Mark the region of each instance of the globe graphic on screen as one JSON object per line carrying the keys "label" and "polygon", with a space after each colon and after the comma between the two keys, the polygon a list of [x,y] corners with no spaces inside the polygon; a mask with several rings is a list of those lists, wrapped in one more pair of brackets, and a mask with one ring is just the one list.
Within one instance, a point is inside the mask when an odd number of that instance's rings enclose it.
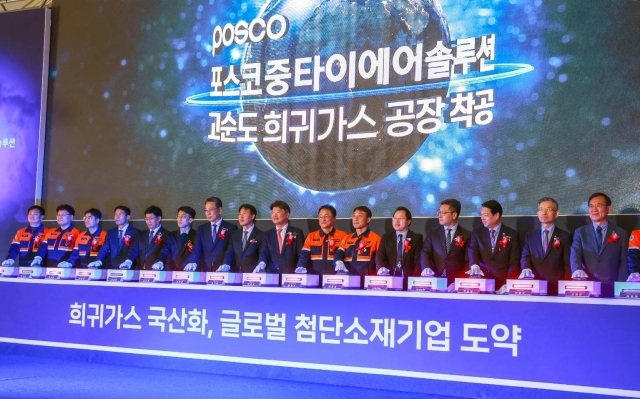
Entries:
{"label": "globe graphic on screen", "polygon": [[[319,55],[322,67],[333,54],[342,54],[348,61],[350,52],[355,52],[358,59],[368,49],[377,55],[379,49],[388,47],[392,56],[399,47],[408,46],[415,52],[417,43],[423,43],[421,58],[441,40],[446,47],[451,43],[447,23],[437,0],[276,0],[268,3],[262,10],[260,17],[267,21],[275,14],[286,16],[289,24],[289,34],[278,40],[267,39],[247,46],[243,59],[244,64],[258,63],[263,66],[263,80],[270,60],[289,59],[292,76],[287,96],[294,97],[314,95],[314,99],[302,102],[276,102],[264,89],[261,103],[243,104],[243,112],[257,112],[258,135],[266,137],[265,115],[316,110],[315,129],[318,135],[329,132],[324,139],[311,143],[308,131],[301,134],[300,142],[296,143],[293,135],[289,134],[286,143],[260,141],[255,145],[265,161],[283,177],[303,187],[318,191],[339,191],[368,186],[390,175],[411,158],[429,135],[415,132],[403,137],[392,137],[384,132],[383,116],[392,113],[386,104],[395,101],[412,100],[436,96],[445,97],[448,89],[445,83],[444,88],[396,93],[392,89],[425,83],[427,75],[425,62],[418,63],[422,71],[422,81],[416,83],[412,73],[399,75],[391,68],[388,85],[382,86],[376,80],[376,75],[366,80],[356,72],[355,87],[349,87],[348,73],[339,81],[332,83],[323,72],[318,81],[319,89],[314,91],[313,86],[293,87],[294,60]],[[391,88],[391,92],[383,96],[353,97],[350,93],[382,87]],[[352,127],[344,123],[353,123],[364,105],[366,115],[376,122],[374,127],[364,119]],[[374,138],[346,139],[349,132],[377,132]],[[339,140],[340,109],[343,115],[343,141]],[[341,93],[346,95],[318,100],[318,95]],[[303,126],[301,117],[297,117],[297,126]],[[305,64],[306,69],[315,67],[312,62]],[[340,69],[340,65],[332,65],[332,72]],[[313,78],[313,72],[305,77]],[[269,82],[262,81],[263,88]],[[406,57],[401,61],[406,66]],[[369,62],[365,68],[372,68]],[[333,111],[333,121],[329,116]]]}

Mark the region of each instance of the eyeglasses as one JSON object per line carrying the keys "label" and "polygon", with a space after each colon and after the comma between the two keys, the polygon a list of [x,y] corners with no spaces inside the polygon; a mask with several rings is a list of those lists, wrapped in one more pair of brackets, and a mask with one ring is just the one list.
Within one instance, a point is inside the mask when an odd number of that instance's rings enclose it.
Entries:
{"label": "eyeglasses", "polygon": [[436,215],[440,216],[441,215],[445,215],[449,213],[455,213],[451,211],[438,211],[437,210]]}
{"label": "eyeglasses", "polygon": [[558,210],[551,208],[538,208],[537,211],[542,213],[549,212],[555,212]]}
{"label": "eyeglasses", "polygon": [[392,217],[392,220],[395,221],[400,221],[407,220],[407,218],[405,217]]}
{"label": "eyeglasses", "polygon": [[56,218],[62,218],[67,217],[72,215],[68,213],[66,214],[58,214],[57,213]]}
{"label": "eyeglasses", "polygon": [[607,206],[606,204],[598,203],[596,204],[589,204],[588,207],[590,209],[601,209]]}
{"label": "eyeglasses", "polygon": [[318,218],[321,219],[329,219],[333,217],[333,216],[328,214],[324,214],[322,215],[318,215]]}

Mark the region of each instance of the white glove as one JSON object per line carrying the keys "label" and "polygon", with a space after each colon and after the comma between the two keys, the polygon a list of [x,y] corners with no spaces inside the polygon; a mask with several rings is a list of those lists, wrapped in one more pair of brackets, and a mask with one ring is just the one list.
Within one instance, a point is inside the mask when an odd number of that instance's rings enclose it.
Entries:
{"label": "white glove", "polygon": [[532,270],[528,268],[524,268],[526,269],[523,269],[518,279],[533,279],[534,277]]}
{"label": "white glove", "polygon": [[197,263],[190,263],[186,265],[183,270],[186,271],[195,271],[197,268]]}
{"label": "white glove", "polygon": [[627,282],[640,282],[640,273],[636,272],[630,274],[627,280]]}
{"label": "white glove", "polygon": [[253,273],[257,273],[264,272],[266,268],[266,263],[264,262],[260,262],[255,268],[253,271]]}
{"label": "white glove", "polygon": [[385,267],[380,267],[377,271],[377,275],[382,276],[389,276],[390,274],[390,270]]}
{"label": "white glove", "polygon": [[102,266],[102,262],[98,260],[99,261],[94,261],[89,263],[87,266],[89,268],[98,268]]}
{"label": "white glove", "polygon": [[348,271],[343,261],[336,261],[335,264],[335,269],[336,273],[348,274]]}
{"label": "white glove", "polygon": [[424,277],[433,277],[435,274],[433,270],[427,267],[423,271],[422,269],[421,276]]}
{"label": "white glove", "polygon": [[42,258],[39,256],[35,256],[30,266],[40,266],[41,262],[42,262]]}
{"label": "white glove", "polygon": [[470,276],[468,277],[484,277],[484,274],[478,265],[472,265],[469,271],[468,271],[464,273]]}
{"label": "white glove", "polygon": [[130,269],[132,265],[132,261],[130,260],[126,260],[120,264],[119,267],[121,269]]}
{"label": "white glove", "polygon": [[230,270],[230,266],[225,264],[223,264],[215,271],[218,272],[229,272]]}
{"label": "white glove", "polygon": [[506,293],[507,289],[507,285],[505,283],[497,292],[496,290],[496,294],[501,295],[507,294]]}
{"label": "white glove", "polygon": [[12,259],[6,259],[6,260],[2,262],[2,266],[11,266],[13,265],[15,261]]}
{"label": "white glove", "polygon": [[294,273],[299,274],[307,274],[308,272],[306,268],[302,267],[297,267],[294,272]]}
{"label": "white glove", "polygon": [[73,265],[71,263],[64,261],[62,263],[61,261],[58,265],[59,268],[71,268]]}
{"label": "white glove", "polygon": [[164,265],[163,262],[159,261],[152,265],[152,269],[155,270],[162,270],[164,269]]}
{"label": "white glove", "polygon": [[583,270],[579,269],[574,272],[573,273],[571,277],[573,279],[587,279],[588,277],[588,276]]}

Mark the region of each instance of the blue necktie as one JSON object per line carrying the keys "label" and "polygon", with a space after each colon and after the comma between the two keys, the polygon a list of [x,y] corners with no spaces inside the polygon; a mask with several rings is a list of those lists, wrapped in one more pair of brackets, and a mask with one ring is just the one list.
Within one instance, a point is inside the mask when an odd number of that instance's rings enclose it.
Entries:
{"label": "blue necktie", "polygon": [[599,225],[596,229],[596,234],[597,246],[598,252],[600,252],[602,245],[602,227],[600,226]]}
{"label": "blue necktie", "polygon": [[397,237],[397,262],[401,262],[402,261],[403,249],[403,235],[401,234],[400,233]]}
{"label": "blue necktie", "polygon": [[215,245],[217,230],[217,226],[216,224],[212,224],[212,243],[214,243]]}
{"label": "blue necktie", "polygon": [[123,235],[124,231],[120,229],[118,235],[118,252],[121,249],[123,240]]}
{"label": "blue necktie", "polygon": [[446,229],[446,253],[449,254],[450,252],[452,239],[451,236],[452,229]]}

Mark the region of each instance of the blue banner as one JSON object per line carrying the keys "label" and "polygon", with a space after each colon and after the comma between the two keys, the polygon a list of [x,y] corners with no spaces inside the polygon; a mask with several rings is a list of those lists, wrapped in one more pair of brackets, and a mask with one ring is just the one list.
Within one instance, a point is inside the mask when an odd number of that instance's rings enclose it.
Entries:
{"label": "blue banner", "polygon": [[262,364],[505,385],[640,396],[640,383],[635,367],[625,367],[640,355],[640,350],[632,337],[639,327],[640,301],[625,300],[513,297],[482,295],[313,290],[300,289],[153,285],[118,283],[7,280],[0,280],[0,303],[14,305],[12,310],[0,312],[0,341],[37,344],[45,342],[61,346]]}

